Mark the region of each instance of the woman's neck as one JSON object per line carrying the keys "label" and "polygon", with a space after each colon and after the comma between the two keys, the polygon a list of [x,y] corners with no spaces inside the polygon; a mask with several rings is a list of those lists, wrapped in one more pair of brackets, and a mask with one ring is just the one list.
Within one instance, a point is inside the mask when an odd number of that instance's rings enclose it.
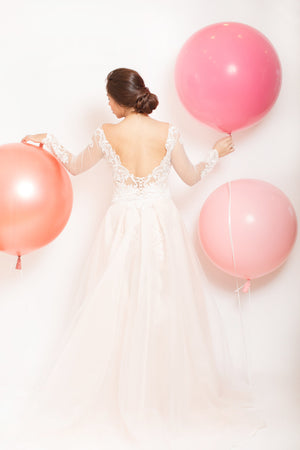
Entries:
{"label": "woman's neck", "polygon": [[149,116],[147,114],[139,113],[135,111],[130,111],[124,115],[124,119],[122,120],[131,120],[133,118],[140,118],[138,119],[144,118]]}

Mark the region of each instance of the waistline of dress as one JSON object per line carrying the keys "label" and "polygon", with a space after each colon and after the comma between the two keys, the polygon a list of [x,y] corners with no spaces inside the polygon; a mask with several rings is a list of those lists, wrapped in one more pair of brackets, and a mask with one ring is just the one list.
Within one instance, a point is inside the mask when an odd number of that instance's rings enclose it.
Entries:
{"label": "waistline of dress", "polygon": [[161,199],[171,199],[171,194],[169,190],[167,190],[163,192],[156,192],[158,193],[153,192],[149,193],[143,193],[139,195],[137,194],[125,194],[121,195],[119,194],[112,197],[111,203],[127,203],[137,205],[135,206],[145,205]]}

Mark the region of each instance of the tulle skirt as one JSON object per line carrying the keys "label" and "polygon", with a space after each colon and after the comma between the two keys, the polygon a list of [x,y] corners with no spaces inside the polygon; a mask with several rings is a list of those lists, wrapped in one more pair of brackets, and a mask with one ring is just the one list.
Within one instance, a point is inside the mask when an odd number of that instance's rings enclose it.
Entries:
{"label": "tulle skirt", "polygon": [[205,276],[193,244],[178,210],[171,198],[112,202],[100,224],[83,266],[74,303],[74,310],[64,335],[54,350],[49,368],[39,381],[29,397],[14,435],[17,440],[13,449],[60,449],[84,450],[116,448],[211,450],[226,450],[245,441],[267,424],[255,404],[253,392],[247,383],[242,381],[234,370],[221,317],[217,306],[207,289]]}

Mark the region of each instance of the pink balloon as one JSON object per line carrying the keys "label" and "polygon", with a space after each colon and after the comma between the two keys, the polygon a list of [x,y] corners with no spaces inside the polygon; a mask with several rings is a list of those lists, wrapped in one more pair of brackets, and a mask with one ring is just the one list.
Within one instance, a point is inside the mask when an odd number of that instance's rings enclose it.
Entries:
{"label": "pink balloon", "polygon": [[72,186],[68,175],[64,167],[52,154],[37,146],[23,143],[12,143],[0,146],[0,250],[10,254],[23,255],[49,243],[60,233],[65,226],[71,213],[73,201],[73,195]]}
{"label": "pink balloon", "polygon": [[230,133],[235,130],[247,127],[259,121],[271,108],[278,97],[281,85],[281,66],[276,52],[270,41],[260,32],[251,26],[234,22],[222,22],[205,27],[192,35],[183,46],[177,58],[175,69],[175,82],[180,99],[188,111],[198,120],[220,131]]}
{"label": "pink balloon", "polygon": [[239,179],[223,184],[210,194],[202,207],[199,218],[198,236],[203,250],[214,264],[228,274],[247,279],[252,279],[263,276],[279,267],[287,258],[295,242],[297,231],[297,221],[295,211],[287,196],[278,188],[267,182],[254,179]]}

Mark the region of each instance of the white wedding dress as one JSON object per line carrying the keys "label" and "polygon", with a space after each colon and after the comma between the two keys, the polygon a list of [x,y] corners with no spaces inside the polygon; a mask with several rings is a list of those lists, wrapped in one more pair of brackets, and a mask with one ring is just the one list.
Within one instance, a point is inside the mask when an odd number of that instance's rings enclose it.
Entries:
{"label": "white wedding dress", "polygon": [[211,152],[206,164],[193,165],[185,153],[176,127],[170,125],[165,146],[166,152],[160,164],[146,177],[135,177],[121,162],[120,158],[107,140],[102,128],[97,128],[89,145],[77,157],[67,151],[53,135],[48,135],[44,142],[45,148],[52,151],[65,167],[74,175],[88,169],[104,157],[112,165],[113,181],[113,194],[111,203],[98,229],[84,265],[77,293],[76,308],[64,337],[55,350],[51,366],[29,397],[17,434],[17,442],[13,449],[40,450],[134,448],[144,449],[199,450],[228,450],[245,441],[267,425],[255,404],[252,388],[240,379],[233,368],[219,311],[206,286],[206,279],[190,236],[170,194],[168,179],[172,163],[184,181],[191,185],[209,172],[216,162],[216,150]]}

